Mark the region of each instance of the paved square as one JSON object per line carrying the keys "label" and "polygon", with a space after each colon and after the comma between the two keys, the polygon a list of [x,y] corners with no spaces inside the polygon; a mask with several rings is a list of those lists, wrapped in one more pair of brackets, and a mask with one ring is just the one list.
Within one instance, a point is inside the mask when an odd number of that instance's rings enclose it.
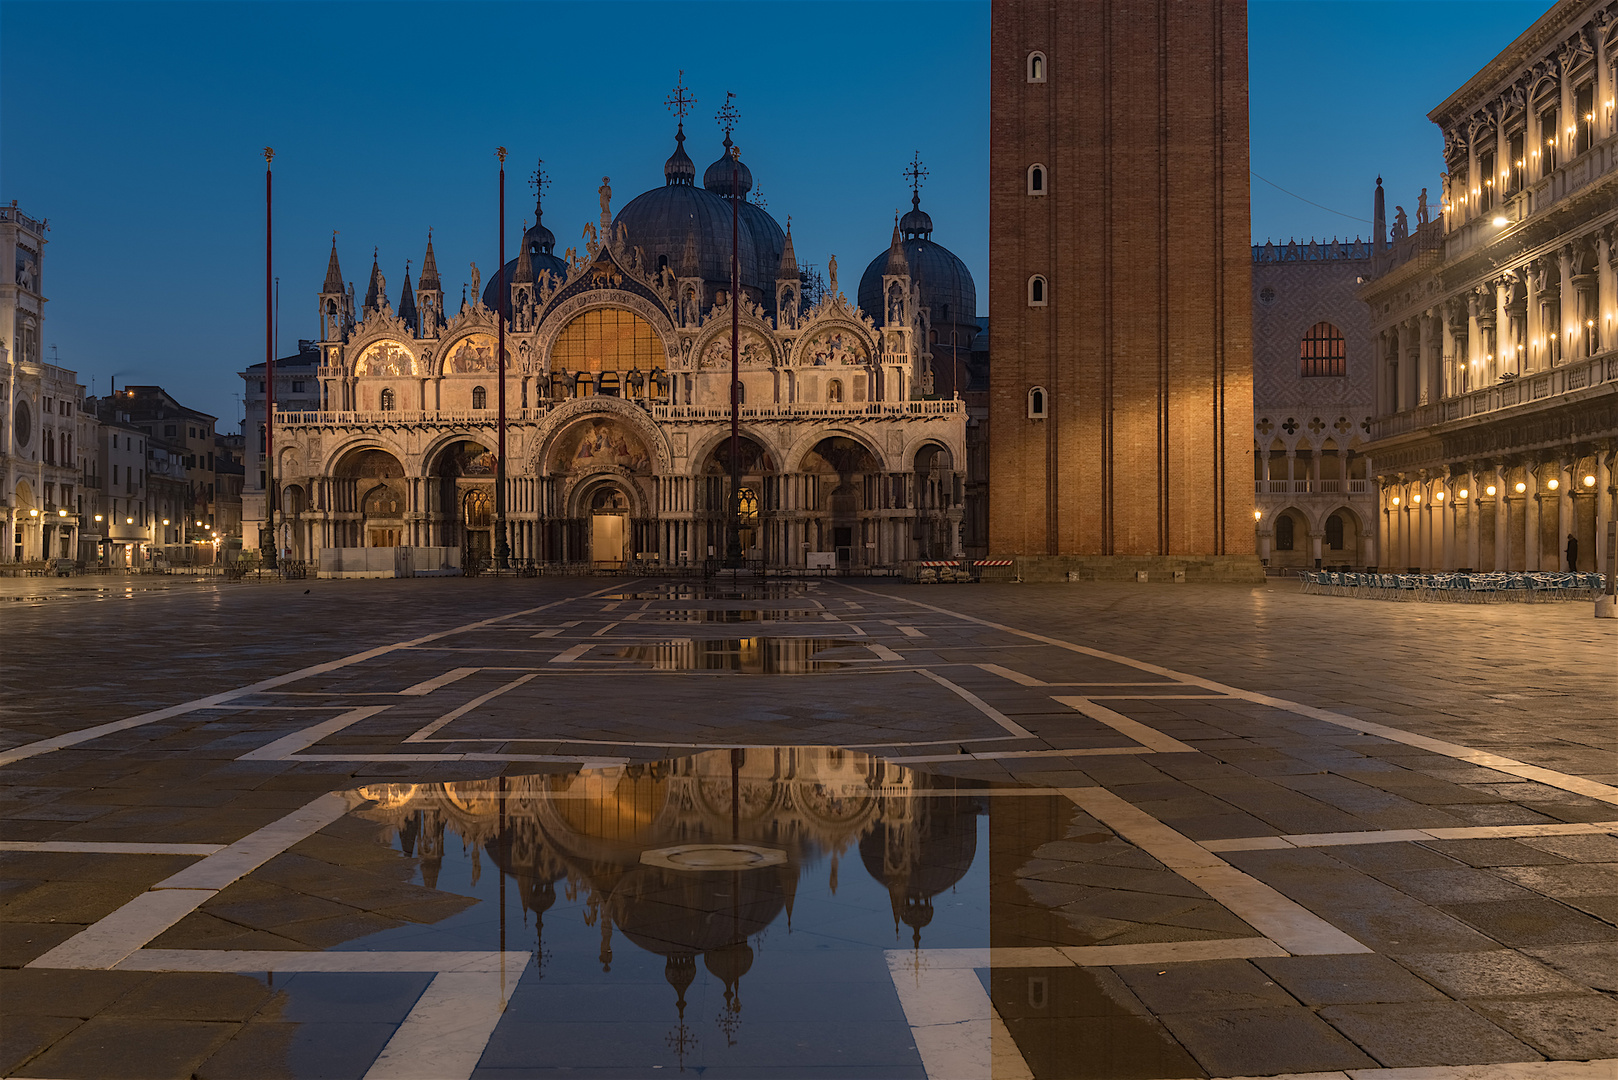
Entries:
{"label": "paved square", "polygon": [[1618,1074],[1618,762],[1612,630],[1578,604],[1465,607],[1377,604],[1267,588],[1099,585],[914,587],[876,579],[712,583],[579,578],[236,585],[10,582],[1,603],[19,647],[6,657],[0,764],[0,1070],[17,1077],[652,1077],[683,1069],[718,1077],[1395,1077],[1612,1077]]}

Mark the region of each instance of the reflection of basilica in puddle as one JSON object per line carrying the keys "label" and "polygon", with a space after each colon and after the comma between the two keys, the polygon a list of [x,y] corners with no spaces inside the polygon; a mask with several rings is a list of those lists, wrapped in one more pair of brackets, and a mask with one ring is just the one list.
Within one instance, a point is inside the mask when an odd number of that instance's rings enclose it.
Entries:
{"label": "reflection of basilica in puddle", "polygon": [[865,873],[889,895],[895,937],[917,949],[934,915],[934,899],[960,882],[976,856],[983,801],[974,788],[911,771],[856,752],[812,747],[716,750],[666,762],[459,783],[371,785],[356,794],[374,802],[359,814],[389,824],[404,855],[420,857],[423,884],[436,888],[451,833],[513,880],[522,906],[540,923],[559,897],[579,904],[583,922],[598,932],[601,972],[612,971],[614,932],[664,961],[663,976],[672,988],[680,1040],[685,1038],[686,995],[701,963],[725,988],[720,1025],[731,1039],[741,1011],[740,982],[754,964],[756,939],[779,919],[790,932],[793,908],[805,871],[829,859],[828,888],[836,894],[842,856],[856,846]]}
{"label": "reflection of basilica in puddle", "polygon": [[[827,672],[848,666],[846,661],[815,658],[822,650],[840,647],[857,646],[857,642],[849,638],[773,637],[758,636],[738,639],[686,639],[625,647],[615,652],[616,657],[646,664],[659,671],[733,671],[748,674],[798,674]],[[870,655],[860,648],[861,659],[869,661]]]}

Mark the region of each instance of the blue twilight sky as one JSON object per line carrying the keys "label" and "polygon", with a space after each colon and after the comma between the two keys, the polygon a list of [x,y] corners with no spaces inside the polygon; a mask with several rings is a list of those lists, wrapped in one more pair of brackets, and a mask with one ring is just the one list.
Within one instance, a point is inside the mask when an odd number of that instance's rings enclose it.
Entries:
{"label": "blue twilight sky", "polygon": [[[980,284],[979,311],[986,311],[989,4],[984,0],[875,2],[631,3],[0,2],[0,197],[50,221],[45,347],[98,393],[118,382],[160,382],[231,429],[240,415],[238,371],[262,358],[262,146],[276,147],[276,269],[281,278],[281,354],[315,331],[315,304],[334,228],[346,276],[363,293],[375,245],[395,303],[407,257],[414,277],[431,225],[442,278],[454,305],[471,263],[495,270],[495,145],[508,146],[508,252],[533,204],[525,180],[539,156],[551,178],[544,218],[562,247],[577,246],[584,222],[598,217],[597,185],[610,174],[616,207],[661,181],[675,123],[663,103],[681,68],[697,100],[686,147],[701,169],[720,154],[713,113],[732,89],[743,117],[735,136],[775,217],[791,216],[799,261],[821,265],[834,253],[848,285],[886,245],[894,211],[908,202],[903,166],[917,150],[931,172],[922,193],[941,242],[963,257]],[[1410,210],[1421,185],[1437,190],[1440,139],[1424,114],[1533,22],[1547,4],[1498,1],[1254,0],[1250,17],[1253,171],[1327,211],[1253,180],[1253,235],[1260,240],[1366,232],[1375,175]]]}

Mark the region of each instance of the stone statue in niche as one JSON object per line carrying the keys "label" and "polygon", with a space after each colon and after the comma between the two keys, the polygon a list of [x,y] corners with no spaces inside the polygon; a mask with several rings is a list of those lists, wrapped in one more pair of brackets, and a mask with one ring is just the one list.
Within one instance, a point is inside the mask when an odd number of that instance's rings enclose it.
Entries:
{"label": "stone statue in niche", "polygon": [[598,189],[601,215],[602,230],[610,235],[611,221],[611,211],[610,206],[612,191],[610,185],[610,177],[603,176],[601,185]]}
{"label": "stone statue in niche", "polygon": [[889,294],[888,315],[888,323],[893,324],[898,324],[902,322],[903,316],[903,291],[896,283],[890,290]]}
{"label": "stone statue in niche", "polygon": [[471,275],[471,291],[474,305],[478,302],[478,298],[480,294],[481,273],[473,261],[470,265]]}
{"label": "stone statue in niche", "polygon": [[385,277],[379,269],[377,275],[377,282],[378,304],[379,308],[387,305],[387,287]]}
{"label": "stone statue in niche", "polygon": [[835,296],[838,290],[837,271],[837,261],[834,254],[828,259],[827,270],[829,282],[828,287],[828,294]]}
{"label": "stone statue in niche", "polygon": [[1428,203],[1427,188],[1423,186],[1418,197],[1417,212],[1417,219],[1418,229],[1430,223],[1430,214]]}

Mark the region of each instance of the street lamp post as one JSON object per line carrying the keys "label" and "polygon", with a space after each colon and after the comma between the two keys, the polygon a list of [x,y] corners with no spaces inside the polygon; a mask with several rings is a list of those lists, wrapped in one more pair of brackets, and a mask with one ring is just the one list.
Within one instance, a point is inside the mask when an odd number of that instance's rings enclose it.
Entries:
{"label": "street lamp post", "polygon": [[269,545],[264,561],[265,568],[275,570],[278,565],[278,539],[275,522],[276,500],[275,490],[273,429],[275,402],[274,339],[274,287],[272,249],[272,181],[271,164],[274,154],[273,148],[265,147],[263,153],[266,163],[265,187],[266,207],[265,221],[266,253],[265,300],[266,305],[265,344],[266,361],[265,426],[265,491]]}
{"label": "street lamp post", "polygon": [[499,163],[498,218],[498,264],[496,284],[497,358],[498,383],[497,396],[498,409],[497,430],[498,449],[496,459],[494,563],[496,571],[509,568],[509,550],[506,515],[506,377],[505,332],[507,300],[504,278],[505,252],[504,210],[505,204],[505,183],[504,164],[508,150],[503,145],[495,150]]}

